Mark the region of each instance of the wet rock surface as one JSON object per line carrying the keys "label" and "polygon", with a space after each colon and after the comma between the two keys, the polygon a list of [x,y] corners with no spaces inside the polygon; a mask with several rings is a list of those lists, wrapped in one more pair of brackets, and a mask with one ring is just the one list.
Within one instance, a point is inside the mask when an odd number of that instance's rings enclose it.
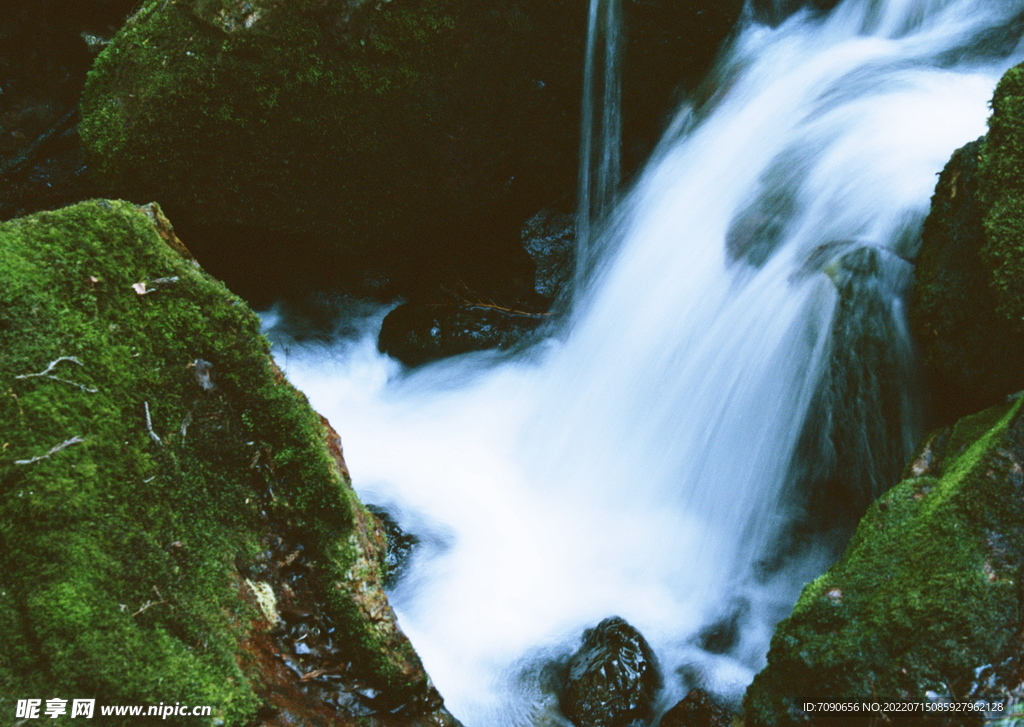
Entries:
{"label": "wet rock surface", "polygon": [[543,210],[530,218],[525,224],[521,232],[522,245],[535,265],[534,284],[534,291],[542,297],[554,300],[570,284],[574,272],[576,238],[575,231],[575,221],[572,216]]}
{"label": "wet rock surface", "polygon": [[914,392],[917,374],[912,348],[901,333],[905,325],[897,302],[912,273],[912,267],[901,256],[873,248],[837,242],[834,247],[828,244],[812,254],[807,266],[818,265],[837,288],[838,300],[828,336],[830,354],[810,405],[788,478],[800,494],[805,512],[801,526],[820,533],[851,533],[868,506],[899,479],[902,468],[917,443],[913,438],[919,420]]}
{"label": "wet rock surface", "polygon": [[1007,364],[1024,356],[1024,329],[997,314],[998,296],[992,284],[992,269],[982,252],[987,242],[983,222],[987,208],[979,193],[978,165],[986,144],[983,137],[956,151],[940,176],[924,228],[915,273],[909,309],[910,324],[927,369],[939,416],[945,421],[994,403],[1007,394],[1024,387],[1024,375],[1019,366]]}
{"label": "wet rock surface", "polygon": [[[307,554],[307,534],[264,514],[267,531],[262,538],[263,550],[249,563],[238,568],[247,589],[241,591],[261,609],[267,623],[247,640],[244,648],[261,663],[262,695],[266,701],[261,713],[262,727],[289,727],[300,724],[340,727],[357,722],[368,727],[399,725],[434,725],[438,727],[457,727],[458,723],[444,708],[442,699],[414,657],[400,664],[407,684],[420,683],[411,689],[389,689],[362,673],[350,645],[352,626],[325,606],[323,593],[330,585],[317,578],[318,564]],[[361,562],[349,570],[352,578],[333,587],[347,590],[363,615],[380,627],[392,655],[411,650],[373,572],[392,555],[392,540],[380,518],[369,513],[355,512],[355,529]],[[338,434],[324,417],[320,418],[329,452],[340,476],[349,478]],[[271,492],[266,492],[263,513],[271,512]]]}
{"label": "wet rock surface", "polygon": [[385,588],[393,588],[401,579],[415,550],[420,543],[420,539],[416,535],[409,533],[402,529],[395,517],[386,509],[373,505],[367,505],[367,508],[379,521],[386,539],[386,548],[384,562],[387,568],[384,583]]}
{"label": "wet rock surface", "polygon": [[654,702],[661,685],[661,678],[655,655],[641,633],[620,617],[611,617],[585,632],[582,645],[569,661],[566,685],[559,699],[559,705],[564,715],[578,727],[624,727],[635,724],[642,724],[652,716]]}
{"label": "wet rock surface", "polygon": [[698,688],[689,692],[686,697],[666,712],[659,722],[659,727],[731,727],[733,720],[730,711],[715,701],[710,695]]}
{"label": "wet rock surface", "polygon": [[490,349],[507,350],[521,343],[525,338],[548,320],[548,314],[542,310],[536,311],[486,303],[444,303],[405,303],[394,309],[384,320],[378,339],[378,349],[409,366],[417,366],[449,356]]}

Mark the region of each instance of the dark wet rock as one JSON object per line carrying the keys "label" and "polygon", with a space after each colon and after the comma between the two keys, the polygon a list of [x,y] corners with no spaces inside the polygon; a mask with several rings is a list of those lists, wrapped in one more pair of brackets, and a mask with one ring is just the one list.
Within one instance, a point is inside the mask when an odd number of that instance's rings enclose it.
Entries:
{"label": "dark wet rock", "polygon": [[840,533],[840,549],[870,503],[894,483],[915,446],[920,416],[913,391],[918,379],[911,343],[906,339],[899,301],[913,271],[908,262],[890,251],[838,242],[823,247],[810,257],[835,285],[839,298],[828,335],[829,358],[814,394],[790,469],[789,481],[794,482],[805,514],[803,524],[818,533]]}
{"label": "dark wet rock", "polygon": [[628,180],[648,157],[686,93],[697,87],[703,80],[723,41],[736,25],[744,6],[743,0],[625,0],[622,7],[625,41],[622,58],[623,174]]}
{"label": "dark wet rock", "polygon": [[826,12],[834,8],[842,0],[751,0],[750,7],[758,21],[774,26],[779,24],[792,14],[800,10],[809,9],[818,12]]}
{"label": "dark wet rock", "polygon": [[1018,363],[1024,356],[1024,216],[1024,188],[1019,171],[1024,160],[1024,109],[1019,101],[1024,93],[1024,66],[1017,66],[1004,74],[993,95],[988,135],[956,151],[940,176],[924,231],[909,317],[931,379],[939,415],[946,421],[998,401],[1003,397],[1024,387],[1024,370]]}
{"label": "dark wet rock", "polygon": [[993,271],[982,252],[987,241],[983,223],[987,209],[979,193],[978,163],[986,147],[984,137],[956,151],[939,178],[928,219],[925,224],[909,310],[912,330],[922,353],[940,416],[945,420],[993,403],[1007,394],[1024,387],[1024,370],[1014,363],[1024,357],[1024,328],[1008,320],[998,312],[999,298],[993,283]]}
{"label": "dark wet rock", "polygon": [[713,623],[701,630],[697,638],[698,645],[704,650],[714,654],[724,654],[728,652],[738,643],[741,619],[746,609],[739,609],[733,614]]}
{"label": "dark wet rock", "polygon": [[84,156],[77,133],[77,99],[94,56],[88,41],[111,35],[137,4],[135,0],[10,0],[4,3],[0,25],[0,221],[43,209],[51,209],[97,195],[97,189],[87,176]]}
{"label": "dark wet rock", "polygon": [[572,216],[543,210],[530,218],[525,224],[521,232],[522,245],[535,265],[534,284],[534,291],[545,298],[555,299],[571,281],[573,276],[575,257],[575,221]]}
{"label": "dark wet rock", "polygon": [[394,517],[384,508],[368,504],[367,509],[377,518],[381,525],[386,538],[387,546],[384,562],[386,566],[386,573],[384,584],[386,588],[392,588],[399,582],[414,551],[420,543],[419,538],[414,535],[403,530]]}
{"label": "dark wet rock", "polygon": [[650,719],[655,699],[661,684],[659,669],[654,653],[642,635],[622,618],[611,617],[585,632],[582,645],[569,661],[566,685],[559,699],[560,710],[578,727],[624,727]]}
{"label": "dark wet rock", "polygon": [[484,303],[405,303],[396,308],[384,319],[378,341],[379,350],[397,359],[408,366],[416,366],[445,357],[476,351],[492,349],[507,350],[518,344],[547,320],[546,313]]}
{"label": "dark wet rock", "polygon": [[662,717],[659,723],[659,727],[731,727],[733,721],[731,712],[715,701],[712,697],[702,690],[694,689],[689,692],[686,697],[666,712]]}

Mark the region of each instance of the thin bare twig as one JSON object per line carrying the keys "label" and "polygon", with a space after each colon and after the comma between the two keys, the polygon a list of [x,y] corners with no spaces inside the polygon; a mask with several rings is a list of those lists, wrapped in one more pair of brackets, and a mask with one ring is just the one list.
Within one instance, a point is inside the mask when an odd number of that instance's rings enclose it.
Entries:
{"label": "thin bare twig", "polygon": [[469,309],[476,309],[493,310],[516,316],[538,319],[549,317],[552,313],[548,312],[537,313],[500,305],[490,301],[485,301],[476,296],[466,284],[460,280],[460,285],[463,292],[460,293],[444,286],[442,290],[453,298],[463,307]]}
{"label": "thin bare twig", "polygon": [[58,377],[50,373],[58,363],[65,361],[71,362],[83,367],[84,365],[77,357],[71,356],[63,356],[50,362],[46,368],[42,372],[15,376],[14,379],[27,379],[37,377],[43,377],[74,386],[88,393],[97,393],[98,389],[91,388],[79,383]]}
{"label": "thin bare twig", "polygon": [[[155,585],[151,587],[159,600],[155,601],[148,599],[138,610],[131,614],[132,617],[137,616],[149,608],[155,606],[163,604],[168,602],[168,600],[164,598],[158,588]],[[122,606],[122,610],[126,610],[126,607]]]}
{"label": "thin bare twig", "polygon": [[79,436],[75,436],[55,446],[45,454],[40,456],[34,457],[28,460],[16,460],[13,464],[20,465],[28,465],[49,458],[53,455],[72,445],[84,442],[85,440]]}
{"label": "thin bare twig", "polygon": [[157,435],[153,429],[152,424],[148,401],[144,403],[145,414],[147,429],[153,441],[158,444],[162,444],[161,438]]}
{"label": "thin bare twig", "polygon": [[149,608],[155,606],[167,603],[166,600],[155,601],[147,600],[138,610],[131,614],[132,617],[135,617],[139,615]]}

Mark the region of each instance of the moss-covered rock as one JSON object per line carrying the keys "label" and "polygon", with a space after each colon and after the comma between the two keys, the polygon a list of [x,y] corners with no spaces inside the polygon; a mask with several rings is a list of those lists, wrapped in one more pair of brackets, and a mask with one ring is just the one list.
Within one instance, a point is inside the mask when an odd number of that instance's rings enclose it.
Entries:
{"label": "moss-covered rock", "polygon": [[[202,230],[234,230],[231,249],[197,246],[196,253],[218,275],[264,268],[323,285],[359,271],[376,270],[403,294],[460,278],[473,289],[489,289],[515,278],[530,280],[530,263],[518,244],[519,226],[535,211],[550,204],[571,208],[576,185],[580,93],[587,5],[579,0],[512,0],[500,3],[441,0],[355,2],[348,0],[148,0],[97,61],[84,92],[82,134],[96,172],[111,194],[161,202],[176,220],[192,217]],[[659,29],[661,40],[628,65],[631,78],[659,84],[663,103],[677,80],[702,72],[739,13],[741,2],[644,2],[630,2],[626,14],[641,30],[669,17],[675,24]],[[681,48],[688,54],[677,73],[651,74],[649,68],[667,65]],[[667,111],[661,107],[628,125],[647,128]]]}
{"label": "moss-covered rock", "polygon": [[941,174],[924,229],[910,310],[911,322],[937,395],[940,415],[949,419],[994,403],[1000,397],[1024,387],[1024,368],[1018,365],[1024,354],[1024,177],[1019,171],[1024,167],[1024,67],[1018,66],[1005,73],[994,94],[989,135],[958,150]]}
{"label": "moss-covered rock", "polygon": [[979,166],[979,192],[986,209],[984,224],[986,243],[980,253],[992,272],[992,286],[997,298],[997,312],[1019,332],[1024,331],[1024,176],[1021,171],[1024,160],[1024,66],[1017,66],[1006,73],[998,85],[992,101],[992,115],[989,122],[990,129]]}
{"label": "moss-covered rock", "polygon": [[[960,420],[947,438],[932,438],[928,447],[944,446],[944,456],[919,457],[910,477],[889,491],[867,511],[844,557],[822,576],[806,586],[791,616],[776,628],[766,666],[749,688],[744,704],[747,727],[793,725],[947,724],[960,726],[981,723],[979,713],[899,712],[884,709],[885,702],[928,702],[945,697],[957,701],[1006,698],[998,689],[978,684],[982,667],[1003,664],[1019,650],[1021,619],[1021,566],[1024,561],[1024,421],[1019,401]],[[805,702],[880,704],[883,710],[837,713],[802,709]]]}
{"label": "moss-covered rock", "polygon": [[[292,234],[279,259],[321,283],[332,281],[354,266],[380,267],[408,283],[453,267],[470,268],[503,256],[528,274],[528,261],[517,245],[518,223],[540,199],[555,197],[573,188],[579,82],[585,15],[574,3],[523,0],[497,5],[456,0],[393,0],[389,2],[305,1],[158,0],[144,4],[98,60],[84,91],[82,133],[96,172],[111,192],[137,199],[159,199],[170,212],[180,210],[202,225],[261,231],[268,249]],[[216,251],[196,250],[201,259]]]}
{"label": "moss-covered rock", "polygon": [[[95,201],[0,224],[0,558],[0,712],[13,719],[16,698],[95,699],[101,705],[210,704],[211,718],[169,718],[167,724],[255,724],[296,724],[315,712],[318,725],[380,724],[379,712],[402,724],[444,723],[448,718],[408,642],[398,630],[381,588],[383,535],[353,494],[333,433],[274,367],[254,313],[190,259],[156,206],[139,209],[126,202]],[[112,724],[139,724],[138,718],[106,718]]]}

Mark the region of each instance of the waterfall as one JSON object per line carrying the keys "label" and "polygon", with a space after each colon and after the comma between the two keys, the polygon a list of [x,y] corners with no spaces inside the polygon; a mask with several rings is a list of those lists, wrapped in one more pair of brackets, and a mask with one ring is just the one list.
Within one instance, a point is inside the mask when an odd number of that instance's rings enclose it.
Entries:
{"label": "waterfall", "polygon": [[[709,81],[717,90],[701,104],[683,107],[636,184],[599,225],[606,250],[564,340],[548,340],[512,361],[484,354],[443,361],[409,374],[374,350],[372,329],[364,339],[290,355],[287,373],[341,432],[354,482],[364,499],[387,508],[421,542],[391,598],[403,626],[454,714],[468,726],[559,724],[544,669],[573,650],[583,629],[618,614],[642,631],[658,653],[666,678],[665,708],[696,684],[734,703],[763,663],[772,628],[794,601],[801,585],[827,564],[816,550],[786,547],[791,532],[838,508],[856,507],[875,495],[916,436],[911,352],[904,327],[903,298],[937,173],[955,148],[985,133],[988,100],[1001,71],[1022,57],[1018,46],[1024,0],[844,0],[829,12],[802,10],[769,27],[749,15]],[[724,622],[733,637],[711,649],[700,634]]]}
{"label": "waterfall", "polygon": [[581,118],[580,165],[576,233],[577,249],[575,279],[577,289],[582,288],[592,273],[600,256],[598,232],[612,208],[620,181],[621,114],[620,40],[621,34],[620,0],[590,0],[588,15],[588,36],[585,56]]}

